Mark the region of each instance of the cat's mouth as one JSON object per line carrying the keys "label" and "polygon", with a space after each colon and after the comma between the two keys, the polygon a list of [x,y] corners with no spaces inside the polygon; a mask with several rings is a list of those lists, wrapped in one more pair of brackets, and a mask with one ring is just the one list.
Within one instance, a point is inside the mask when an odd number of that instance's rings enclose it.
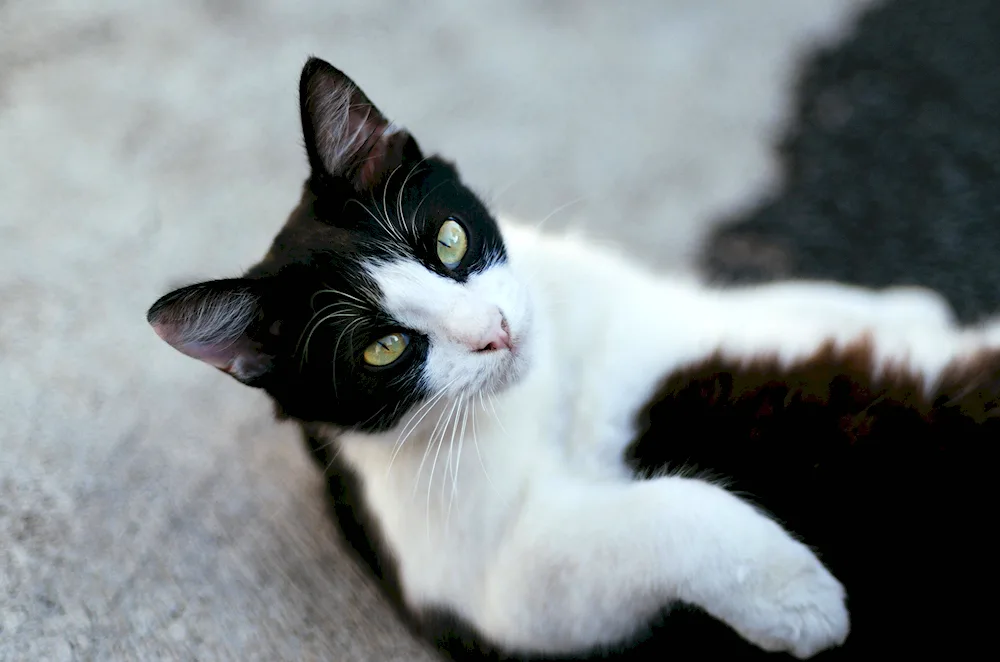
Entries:
{"label": "cat's mouth", "polygon": [[485,380],[481,387],[496,392],[501,390],[519,380],[527,366],[526,362],[528,358],[524,351],[523,335],[512,331],[504,324],[506,339],[504,346],[500,348],[485,349],[478,352],[487,362],[488,367],[484,374]]}
{"label": "cat's mouth", "polygon": [[464,341],[455,342],[456,339],[444,339],[440,347],[441,353],[428,358],[428,369],[433,376],[432,383],[469,392],[497,393],[520,380],[530,365],[531,346],[530,319],[525,315],[516,313],[512,319],[507,317],[505,311],[499,309],[499,314],[492,328]]}

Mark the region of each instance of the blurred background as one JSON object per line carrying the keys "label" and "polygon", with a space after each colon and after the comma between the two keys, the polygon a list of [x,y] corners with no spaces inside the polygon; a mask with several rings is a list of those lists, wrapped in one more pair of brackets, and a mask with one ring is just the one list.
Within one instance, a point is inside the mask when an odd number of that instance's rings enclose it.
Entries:
{"label": "blurred background", "polygon": [[988,233],[1000,208],[996,181],[1000,13],[989,0],[904,0],[876,5],[863,0],[695,0],[434,2],[227,0],[0,0],[0,660],[429,660],[342,551],[324,511],[320,481],[291,427],[273,422],[266,398],[162,345],[144,322],[147,306],[173,286],[235,273],[257,261],[296,200],[305,171],[296,98],[300,66],[314,53],[348,72],[386,114],[408,127],[424,147],[456,161],[468,182],[501,212],[558,228],[581,227],[664,269],[698,269],[729,283],[806,274],[882,285],[907,281],[939,286],[972,317],[997,302],[987,269],[956,268],[963,261],[991,266],[1000,232]]}

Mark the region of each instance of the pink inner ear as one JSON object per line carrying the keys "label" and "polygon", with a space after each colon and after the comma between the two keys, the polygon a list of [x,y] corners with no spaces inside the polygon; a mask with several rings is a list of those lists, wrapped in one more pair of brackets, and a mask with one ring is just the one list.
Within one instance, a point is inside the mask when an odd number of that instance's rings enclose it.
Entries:
{"label": "pink inner ear", "polygon": [[229,281],[220,281],[201,284],[175,291],[155,304],[147,315],[147,319],[157,335],[165,342],[181,353],[224,371],[244,382],[249,382],[261,376],[270,369],[273,357],[262,353],[262,347],[252,336],[251,327],[255,319],[259,319],[261,312],[259,301],[246,284]]}
{"label": "pink inner ear", "polygon": [[370,190],[399,163],[409,135],[388,120],[356,85],[340,72],[331,68],[314,72],[308,82],[308,88],[304,100],[313,126],[316,150],[323,165],[332,175],[349,177],[356,188],[361,191]]}
{"label": "pink inner ear", "polygon": [[367,190],[375,187],[383,177],[387,176],[392,169],[402,162],[402,153],[408,137],[405,131],[393,124],[388,122],[380,125],[373,134],[377,138],[370,143],[370,147],[360,166],[355,177],[355,186],[361,190]]}
{"label": "pink inner ear", "polygon": [[251,351],[248,340],[244,337],[220,343],[212,343],[185,341],[182,336],[182,329],[180,325],[165,323],[155,323],[151,325],[159,337],[177,350],[189,357],[202,361],[219,369],[232,374],[238,363],[238,359],[241,353]]}
{"label": "pink inner ear", "polygon": [[388,146],[386,142],[387,138],[379,137],[371,147],[369,152],[362,162],[356,177],[356,185],[363,190],[373,188],[377,183],[384,169],[388,150]]}

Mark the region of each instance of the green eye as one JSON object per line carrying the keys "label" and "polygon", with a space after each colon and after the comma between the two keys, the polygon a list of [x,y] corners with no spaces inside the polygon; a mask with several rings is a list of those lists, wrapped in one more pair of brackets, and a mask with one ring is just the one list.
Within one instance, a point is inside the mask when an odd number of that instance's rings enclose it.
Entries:
{"label": "green eye", "polygon": [[440,260],[448,269],[454,269],[460,264],[468,249],[468,240],[466,232],[460,224],[454,220],[448,219],[442,225],[437,236],[437,252]]}
{"label": "green eye", "polygon": [[386,366],[396,361],[402,354],[409,342],[409,338],[405,334],[399,333],[393,333],[378,340],[365,349],[363,356],[365,362],[370,365],[375,366]]}

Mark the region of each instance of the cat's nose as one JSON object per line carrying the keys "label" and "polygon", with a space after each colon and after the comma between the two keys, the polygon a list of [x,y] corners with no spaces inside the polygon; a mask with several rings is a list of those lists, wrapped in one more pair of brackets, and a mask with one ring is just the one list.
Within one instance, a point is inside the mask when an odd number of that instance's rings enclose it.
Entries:
{"label": "cat's nose", "polygon": [[487,334],[477,351],[484,352],[505,349],[511,350],[513,347],[510,336],[509,327],[505,317],[501,313],[499,324]]}

